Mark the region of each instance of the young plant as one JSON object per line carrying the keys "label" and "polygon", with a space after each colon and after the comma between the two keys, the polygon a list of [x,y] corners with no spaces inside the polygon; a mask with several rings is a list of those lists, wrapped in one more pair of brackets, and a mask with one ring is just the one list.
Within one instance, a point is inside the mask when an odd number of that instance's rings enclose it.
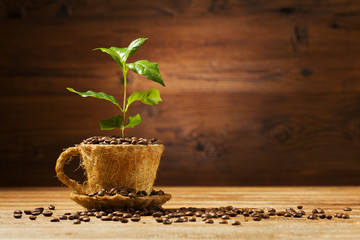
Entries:
{"label": "young plant", "polygon": [[123,114],[115,116],[100,121],[100,126],[101,130],[110,130],[116,128],[120,128],[122,132],[122,137],[124,137],[124,132],[125,128],[132,128],[142,122],[140,115],[138,113],[134,116],[129,116],[126,124],[124,124],[126,119],[126,114],[131,104],[135,101],[140,101],[149,105],[156,105],[162,100],[158,89],[150,89],[146,91],[133,92],[127,99],[127,71],[130,69],[136,73],[144,76],[148,79],[165,86],[159,71],[158,64],[156,63],[152,63],[146,60],[140,60],[133,63],[126,63],[128,57],[135,53],[138,49],[148,38],[139,38],[130,43],[130,45],[126,48],[119,48],[115,47],[107,48],[98,48],[94,49],[107,53],[115,60],[122,70],[124,82],[124,90],[123,103],[122,108],[114,97],[103,92],[95,92],[91,90],[84,92],[79,92],[70,87],[66,89],[83,97],[93,97],[110,101],[118,107]]}

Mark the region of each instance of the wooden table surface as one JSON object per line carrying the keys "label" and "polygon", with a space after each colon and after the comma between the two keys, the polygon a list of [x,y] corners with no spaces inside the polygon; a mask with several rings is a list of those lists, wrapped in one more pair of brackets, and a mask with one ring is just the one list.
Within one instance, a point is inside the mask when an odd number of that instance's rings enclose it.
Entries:
{"label": "wooden table surface", "polygon": [[15,219],[12,212],[17,209],[31,209],[37,207],[47,207],[50,203],[56,206],[55,215],[63,214],[67,211],[74,211],[83,209],[68,198],[70,190],[62,187],[46,188],[0,188],[0,238],[5,239],[26,238],[35,239],[88,239],[103,238],[110,239],[114,238],[129,239],[230,239],[360,239],[360,187],[156,187],[174,195],[173,198],[163,207],[168,208],[191,207],[217,207],[230,205],[241,208],[247,207],[252,208],[262,208],[273,207],[279,210],[283,210],[287,207],[295,207],[302,204],[307,214],[314,208],[322,208],[328,213],[344,212],[344,207],[351,207],[350,219],[334,219],[330,220],[324,219],[310,220],[305,217],[301,218],[287,218],[275,216],[255,223],[250,217],[246,222],[243,216],[234,218],[241,221],[241,226],[219,225],[217,218],[214,224],[205,224],[199,217],[195,223],[174,223],[170,225],[157,224],[152,217],[142,217],[140,223],[130,222],[126,224],[118,222],[104,222],[94,217],[90,222],[77,225],[68,220],[55,223],[49,222],[49,218],[39,216],[37,220],[31,222],[25,214],[21,219]]}

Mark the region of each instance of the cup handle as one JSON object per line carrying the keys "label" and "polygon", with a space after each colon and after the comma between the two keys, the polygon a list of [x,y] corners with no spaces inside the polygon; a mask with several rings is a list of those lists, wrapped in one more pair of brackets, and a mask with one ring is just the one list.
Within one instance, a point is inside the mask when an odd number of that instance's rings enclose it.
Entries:
{"label": "cup handle", "polygon": [[70,147],[60,154],[60,155],[56,162],[56,165],[55,170],[57,174],[57,178],[66,185],[71,188],[76,192],[81,194],[85,194],[85,190],[84,186],[80,184],[76,181],[72,179],[71,179],[65,174],[63,170],[64,166],[68,159],[72,157],[73,155],[80,154],[79,148],[77,147]]}

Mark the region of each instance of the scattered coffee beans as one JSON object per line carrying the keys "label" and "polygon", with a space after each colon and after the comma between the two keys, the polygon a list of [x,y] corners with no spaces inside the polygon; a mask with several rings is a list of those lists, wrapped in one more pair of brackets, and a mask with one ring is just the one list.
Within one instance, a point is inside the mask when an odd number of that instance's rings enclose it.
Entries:
{"label": "scattered coffee beans", "polygon": [[30,218],[28,219],[32,220],[36,220],[37,217],[32,215],[28,217]]}
{"label": "scattered coffee beans", "polygon": [[60,219],[58,218],[53,218],[49,221],[54,222],[60,222]]}
{"label": "scattered coffee beans", "polygon": [[81,221],[77,219],[75,220],[74,220],[73,224],[81,224]]}
{"label": "scattered coffee beans", "polygon": [[49,217],[53,215],[53,212],[47,210],[43,212],[43,215],[47,217]]}
{"label": "scattered coffee beans", "polygon": [[351,211],[353,210],[349,207],[347,207],[343,209],[345,210],[343,211]]}
{"label": "scattered coffee beans", "polygon": [[13,214],[14,218],[21,218],[22,216],[22,214],[14,214],[14,216]]}
{"label": "scattered coffee beans", "polygon": [[230,224],[235,225],[240,225],[241,224],[240,221],[234,221]]}
{"label": "scattered coffee beans", "polygon": [[55,206],[53,205],[49,205],[48,208],[50,210],[55,210]]}

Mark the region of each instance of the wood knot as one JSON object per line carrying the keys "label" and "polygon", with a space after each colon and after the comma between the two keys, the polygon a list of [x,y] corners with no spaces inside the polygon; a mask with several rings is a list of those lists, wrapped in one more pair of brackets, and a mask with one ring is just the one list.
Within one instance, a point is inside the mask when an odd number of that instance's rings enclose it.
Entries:
{"label": "wood knot", "polygon": [[293,134],[291,129],[288,126],[284,125],[275,125],[269,129],[269,134],[272,139],[275,139],[275,141],[281,144],[284,144],[290,141],[292,137]]}

